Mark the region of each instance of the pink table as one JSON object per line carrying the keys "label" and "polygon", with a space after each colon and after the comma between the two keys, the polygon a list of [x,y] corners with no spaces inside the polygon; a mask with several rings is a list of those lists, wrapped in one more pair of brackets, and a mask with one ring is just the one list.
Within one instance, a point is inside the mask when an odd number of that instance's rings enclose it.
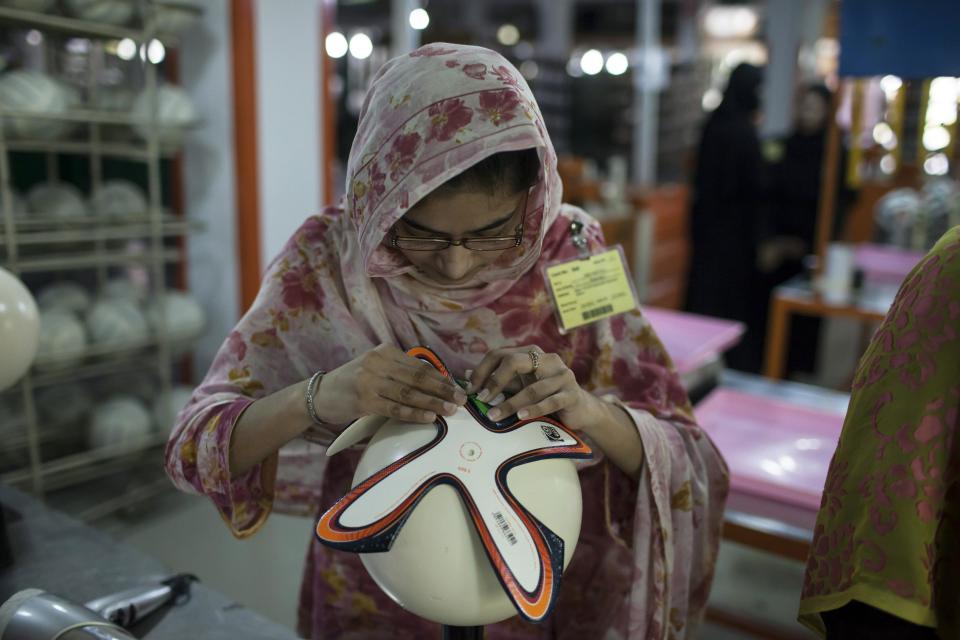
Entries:
{"label": "pink table", "polygon": [[770,396],[759,395],[729,388],[717,388],[694,408],[698,420],[725,458],[730,469],[731,481],[731,495],[728,507],[757,518],[767,519],[809,531],[813,529],[828,468],[843,424],[844,414],[837,410],[812,407]]}
{"label": "pink table", "polygon": [[679,374],[683,375],[696,370],[706,364],[714,357],[736,345],[745,331],[744,325],[738,322],[653,307],[646,306],[642,309],[673,360]]}
{"label": "pink table", "polygon": [[889,283],[899,285],[925,254],[892,246],[865,243],[855,246],[855,265],[863,271],[865,280],[880,283]]}

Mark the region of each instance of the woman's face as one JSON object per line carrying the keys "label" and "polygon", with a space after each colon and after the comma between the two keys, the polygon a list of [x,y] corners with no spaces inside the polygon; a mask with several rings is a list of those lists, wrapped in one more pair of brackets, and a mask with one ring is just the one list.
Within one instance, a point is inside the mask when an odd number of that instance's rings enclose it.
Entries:
{"label": "woman's face", "polygon": [[[399,236],[461,240],[465,238],[498,237],[513,236],[522,219],[526,192],[496,194],[463,190],[449,193],[432,194],[417,204],[394,226],[394,232]],[[483,269],[494,262],[507,251],[516,251],[515,248],[493,251],[475,251],[459,245],[451,245],[445,249],[437,251],[412,251],[398,248],[423,276],[441,285],[467,284]]]}

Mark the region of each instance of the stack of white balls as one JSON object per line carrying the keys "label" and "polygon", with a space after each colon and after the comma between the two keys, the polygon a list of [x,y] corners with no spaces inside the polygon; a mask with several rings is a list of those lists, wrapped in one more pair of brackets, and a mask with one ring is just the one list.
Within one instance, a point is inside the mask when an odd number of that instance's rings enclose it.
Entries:
{"label": "stack of white balls", "polygon": [[93,215],[113,221],[129,221],[147,216],[149,212],[149,205],[145,194],[139,186],[127,180],[116,179],[106,181],[94,190],[88,202],[80,190],[74,185],[63,182],[49,182],[37,184],[30,189],[25,200],[14,192],[13,203],[15,217],[29,216],[37,219],[64,222],[81,222]]}
{"label": "stack of white balls", "polygon": [[126,277],[109,279],[95,300],[86,289],[75,282],[65,281],[52,284],[41,290],[37,296],[41,319],[37,367],[46,370],[74,365],[83,358],[89,345],[111,349],[129,349],[143,345],[163,328],[169,338],[180,346],[200,336],[205,326],[205,312],[189,294],[173,291],[165,292],[163,304],[158,301],[146,304],[148,293],[146,289]]}
{"label": "stack of white balls", "polygon": [[[56,118],[81,107],[80,93],[76,88],[46,73],[32,70],[14,70],[0,74],[0,108],[51,117],[47,118],[17,117],[5,119],[5,135],[10,139],[50,141],[65,138],[77,130],[77,122],[58,121]],[[129,113],[133,121],[132,129],[142,140],[148,140],[155,129],[163,151],[174,151],[181,146],[187,129],[198,122],[198,113],[193,101],[185,91],[177,86],[165,84],[157,87],[155,97],[144,89],[134,96],[126,89],[104,88],[102,96],[94,97],[92,106],[99,109]],[[155,114],[157,127],[153,127]]]}
{"label": "stack of white balls", "polygon": [[91,413],[87,435],[89,448],[116,447],[135,447],[159,435],[168,436],[172,430],[177,415],[190,399],[193,392],[192,386],[176,385],[167,393],[155,394],[151,410],[147,410],[147,404],[138,396],[131,394],[123,394],[115,395],[98,405]]}
{"label": "stack of white balls", "polygon": [[[65,281],[51,284],[36,295],[41,316],[40,339],[37,368],[47,370],[72,365],[82,359],[89,345],[113,348],[132,348],[145,343],[164,321],[170,340],[188,341],[200,336],[205,325],[205,314],[197,302],[187,294],[175,291],[165,292],[162,305],[158,300],[148,304],[148,291],[129,278],[117,277],[106,282],[96,297],[76,282]],[[152,373],[134,373],[106,377],[91,386],[69,383],[44,389],[37,396],[38,412],[43,426],[52,428],[77,422],[88,416],[87,445],[92,448],[107,447],[136,447],[159,435],[169,433],[178,413],[189,400],[193,388],[175,385],[168,393],[158,393],[158,385]],[[94,406],[94,397],[108,398]]]}
{"label": "stack of white balls", "polygon": [[[55,430],[68,435],[68,429],[84,428],[86,444],[89,448],[112,447],[135,447],[157,436],[166,436],[171,432],[177,416],[190,400],[194,388],[183,385],[174,385],[167,393],[158,393],[154,376],[143,376],[150,385],[145,389],[133,389],[123,375],[110,378],[111,384],[94,385],[72,382],[45,387],[37,391],[35,399],[40,426],[43,431]],[[5,439],[22,435],[25,425],[23,413],[16,404],[0,396],[0,435]],[[17,450],[18,456],[0,456],[0,468],[19,466],[23,461],[23,451]],[[98,404],[93,401],[97,396],[108,398]],[[82,432],[73,432],[82,437]]]}
{"label": "stack of white balls", "polygon": [[[63,9],[72,17],[84,20],[120,26],[129,24],[137,16],[140,3],[135,0],[63,0]],[[196,0],[188,3],[184,0],[168,3],[158,0],[154,5],[156,27],[158,32],[165,35],[178,35],[194,24],[202,11]],[[25,11],[44,13],[54,7],[56,0],[0,0],[0,5]]]}

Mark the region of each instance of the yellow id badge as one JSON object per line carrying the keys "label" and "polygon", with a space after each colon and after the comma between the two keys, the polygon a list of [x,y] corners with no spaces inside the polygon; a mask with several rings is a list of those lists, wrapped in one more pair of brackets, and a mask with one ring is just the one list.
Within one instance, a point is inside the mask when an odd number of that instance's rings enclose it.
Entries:
{"label": "yellow id badge", "polygon": [[638,303],[635,291],[628,272],[622,248],[618,245],[599,253],[547,266],[543,271],[554,301],[561,333],[565,333],[584,325],[638,308]]}

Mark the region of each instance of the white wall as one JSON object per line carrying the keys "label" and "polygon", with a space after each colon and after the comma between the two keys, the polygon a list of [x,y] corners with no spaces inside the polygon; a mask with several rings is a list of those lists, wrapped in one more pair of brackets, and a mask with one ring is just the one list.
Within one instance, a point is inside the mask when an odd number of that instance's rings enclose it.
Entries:
{"label": "white wall", "polygon": [[798,81],[803,80],[798,71],[798,54],[802,44],[812,45],[821,34],[827,4],[826,0],[768,0],[766,7],[767,22],[766,37],[770,59],[765,75],[764,92],[764,119],[761,134],[766,137],[787,135],[794,128],[794,106]]}
{"label": "white wall", "polygon": [[207,231],[188,237],[188,261],[189,289],[205,309],[208,320],[207,332],[195,348],[195,374],[199,377],[205,373],[219,346],[238,320],[239,296],[239,275],[236,252],[236,206],[232,80],[229,0],[206,0],[201,24],[184,34],[181,46],[181,82],[196,104],[202,118],[202,125],[192,131],[184,150],[185,207],[189,217],[206,223]]}
{"label": "white wall", "polygon": [[320,100],[321,64],[321,0],[257,0],[255,15],[255,41],[257,80],[258,137],[260,189],[261,260],[264,268],[306,217],[319,212],[323,205],[321,159],[322,110]]}
{"label": "white wall", "polygon": [[770,0],[767,4],[766,38],[769,54],[769,62],[766,70],[763,91],[763,105],[764,117],[761,132],[763,136],[782,136],[789,133],[793,126],[793,109],[797,72],[797,64],[800,41],[800,31],[804,10],[803,3],[795,0]]}
{"label": "white wall", "polygon": [[[255,4],[255,52],[256,58],[258,170],[260,202],[261,268],[265,268],[302,221],[322,208],[324,201],[321,161],[322,108],[320,99],[321,63],[321,0],[258,0]],[[239,270],[236,250],[237,232],[230,0],[206,0],[201,24],[184,35],[181,47],[181,82],[201,112],[204,123],[191,134],[185,149],[185,204],[189,216],[206,224],[206,232],[191,237],[188,244],[189,288],[208,312],[208,330],[195,349],[196,375],[205,373],[221,343],[239,319]]]}

